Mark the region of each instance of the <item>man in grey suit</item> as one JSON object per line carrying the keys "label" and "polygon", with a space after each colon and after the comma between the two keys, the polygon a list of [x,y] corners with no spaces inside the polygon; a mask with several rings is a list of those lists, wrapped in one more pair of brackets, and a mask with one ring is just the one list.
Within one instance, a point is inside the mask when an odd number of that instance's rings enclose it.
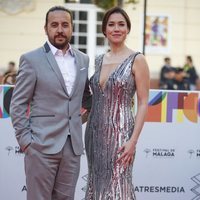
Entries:
{"label": "man in grey suit", "polygon": [[[73,200],[80,167],[80,155],[83,153],[81,111],[81,105],[87,109],[90,107],[91,96],[88,84],[88,72],[89,58],[81,52],[71,47],[69,43],[72,35],[72,29],[73,25],[71,12],[67,9],[61,6],[57,6],[50,9],[46,15],[45,31],[48,37],[48,41],[42,47],[21,56],[18,75],[11,102],[10,112],[12,121],[15,131],[17,140],[21,148],[25,153],[25,167],[27,190],[27,200]],[[28,111],[30,107],[30,114]]]}

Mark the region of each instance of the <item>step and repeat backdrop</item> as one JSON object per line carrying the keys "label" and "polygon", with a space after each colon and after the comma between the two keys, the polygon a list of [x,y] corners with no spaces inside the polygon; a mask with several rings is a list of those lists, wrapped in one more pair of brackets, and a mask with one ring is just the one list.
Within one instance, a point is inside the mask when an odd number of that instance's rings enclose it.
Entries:
{"label": "step and repeat backdrop", "polygon": [[[200,92],[190,91],[175,91],[151,90],[150,92],[148,113],[145,124],[138,143],[136,156],[133,173],[133,182],[137,198],[137,200],[200,200]],[[26,189],[24,169],[24,155],[21,151],[16,141],[9,114],[9,109],[13,88],[10,86],[0,86],[0,195],[2,200],[26,200]],[[76,195],[75,200],[83,200],[87,182],[87,165],[86,156],[83,154],[81,162],[81,169],[76,191]],[[82,130],[85,131],[85,123]]]}

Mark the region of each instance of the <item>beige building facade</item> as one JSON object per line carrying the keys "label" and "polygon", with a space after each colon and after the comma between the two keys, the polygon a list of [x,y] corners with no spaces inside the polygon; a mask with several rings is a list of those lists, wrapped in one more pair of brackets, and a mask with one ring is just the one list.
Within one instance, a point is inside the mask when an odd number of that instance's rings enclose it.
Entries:
{"label": "beige building facade", "polygon": [[[162,0],[147,0],[147,16],[168,16],[168,47],[166,51],[154,51],[154,50],[146,52],[146,56],[150,67],[151,75],[153,78],[158,77],[161,67],[163,63],[163,59],[167,56],[171,58],[173,66],[183,66],[185,61],[185,55],[191,55],[193,59],[194,64],[199,74],[200,74],[200,22],[199,18],[200,8],[200,0],[170,0],[166,1]],[[134,49],[138,49],[142,51],[143,24],[143,3],[145,2],[140,0],[138,4],[134,5],[126,5],[125,7],[131,18],[132,22],[132,30],[128,39],[127,44]]]}
{"label": "beige building facade", "polygon": [[[96,30],[98,17],[96,17],[95,12],[102,12],[102,10],[93,5],[75,4],[65,4],[63,0],[31,0],[32,4],[20,9],[19,3],[15,8],[6,9],[5,5],[0,4],[0,23],[1,27],[0,32],[0,73],[6,70],[8,62],[12,60],[18,65],[19,58],[21,54],[43,45],[47,38],[44,31],[45,15],[49,8],[55,5],[64,5],[68,8],[76,11],[83,10],[88,11],[87,28],[87,33],[83,33],[79,38],[82,38],[82,42],[86,41],[84,48],[87,49],[86,53],[90,56],[91,60],[90,64],[91,68],[90,74],[92,74],[93,70],[94,57],[106,49],[102,46],[98,46],[95,40],[98,37],[101,43],[101,36]],[[157,48],[153,43],[152,48],[146,46],[145,53],[149,65],[152,78],[158,78],[161,66],[162,66],[164,57],[169,56],[172,60],[172,66],[181,66],[184,64],[186,55],[192,55],[196,69],[200,74],[200,53],[199,49],[200,43],[200,19],[199,21],[200,4],[200,0],[170,0],[166,1],[160,0],[147,0],[147,16],[153,19],[158,16],[161,19],[165,18],[167,22],[166,26],[167,30],[163,35],[168,39],[164,47],[165,48]],[[125,4],[124,7],[128,13],[132,22],[132,29],[127,39],[127,45],[133,49],[142,52],[143,46],[143,23],[144,19],[143,15],[144,5],[144,1],[140,0],[138,4]],[[83,39],[85,35],[87,40]],[[12,1],[11,0],[7,0],[6,2]]]}
{"label": "beige building facade", "polygon": [[[20,55],[35,48],[40,47],[46,41],[46,37],[44,29],[46,11],[51,7],[55,5],[63,5],[63,0],[29,0],[33,3],[30,5],[24,5],[22,4],[20,9],[18,5],[21,0],[17,1],[7,0],[3,2],[12,2],[12,4],[16,1],[16,5],[12,5],[12,8],[6,10],[6,7],[11,5],[5,3],[4,5],[0,4],[1,8],[0,9],[0,45],[0,68],[1,72],[5,70],[9,61],[14,61],[18,65]],[[18,12],[16,13],[12,10],[16,10],[15,7],[18,7]],[[28,1],[23,1],[26,2]]]}

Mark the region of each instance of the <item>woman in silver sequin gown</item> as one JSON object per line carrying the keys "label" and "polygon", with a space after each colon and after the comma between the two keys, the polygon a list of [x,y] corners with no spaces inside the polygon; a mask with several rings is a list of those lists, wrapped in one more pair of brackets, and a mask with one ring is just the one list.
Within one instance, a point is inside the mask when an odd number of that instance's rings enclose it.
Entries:
{"label": "woman in silver sequin gown", "polygon": [[[85,138],[85,145],[88,162],[88,182],[85,200],[135,200],[134,188],[132,182],[132,170],[136,144],[144,122],[145,115],[147,108],[147,104],[149,84],[149,77],[148,68],[143,55],[132,51],[125,46],[124,41],[130,30],[130,21],[124,10],[117,8],[113,8],[105,14],[102,27],[104,33],[108,39],[111,50],[105,54],[96,58],[94,75],[90,78],[91,87],[93,94],[92,107],[86,129]],[[137,87],[138,102],[137,113],[135,120],[132,111],[132,101]],[[115,49],[116,44],[120,45],[119,52],[121,56],[119,60],[112,54]],[[118,64],[115,63],[119,61],[123,61]]]}

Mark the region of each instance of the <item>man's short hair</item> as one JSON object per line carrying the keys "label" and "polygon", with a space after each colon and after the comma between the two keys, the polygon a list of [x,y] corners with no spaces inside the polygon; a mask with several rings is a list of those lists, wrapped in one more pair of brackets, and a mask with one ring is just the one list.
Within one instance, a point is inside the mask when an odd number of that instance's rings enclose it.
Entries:
{"label": "man's short hair", "polygon": [[48,20],[48,16],[50,12],[59,11],[64,11],[68,13],[69,13],[69,14],[71,18],[71,22],[73,25],[73,18],[72,14],[70,10],[62,6],[55,6],[51,8],[47,11],[45,21],[45,28],[47,26]]}

